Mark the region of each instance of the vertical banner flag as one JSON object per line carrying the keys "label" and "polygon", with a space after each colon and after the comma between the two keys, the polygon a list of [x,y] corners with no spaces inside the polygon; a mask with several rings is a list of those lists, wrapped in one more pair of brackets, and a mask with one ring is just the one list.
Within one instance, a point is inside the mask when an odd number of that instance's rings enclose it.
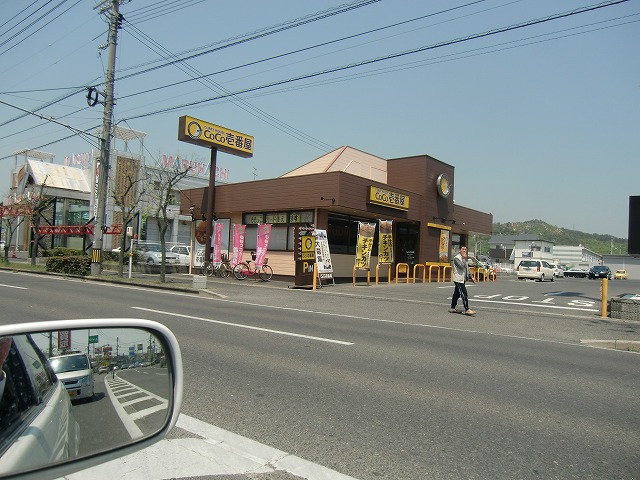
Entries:
{"label": "vertical banner flag", "polygon": [[318,270],[318,275],[320,279],[327,279],[329,280],[333,278],[333,272],[327,234],[327,230],[320,230],[316,229],[314,233],[316,239],[315,250],[316,262]]}
{"label": "vertical banner flag", "polygon": [[58,331],[58,350],[63,350],[70,349],[71,347],[71,331],[69,330],[65,330],[61,331]]}
{"label": "vertical banner flag", "polygon": [[450,231],[442,229],[440,232],[439,255],[440,262],[445,263],[449,263],[449,239]]}
{"label": "vertical banner flag", "polygon": [[244,239],[246,227],[245,225],[234,224],[233,229],[234,240],[233,247],[233,253],[232,258],[231,265],[234,266],[242,262],[242,258],[244,247]]}
{"label": "vertical banner flag", "polygon": [[213,225],[213,257],[212,261],[217,264],[221,263],[221,251],[222,235],[224,224],[216,222]]}
{"label": "vertical banner flag", "polygon": [[393,229],[392,220],[379,220],[379,234],[378,257],[378,263],[382,264],[387,263],[394,263],[393,246],[393,238],[392,233]]}
{"label": "vertical banner flag", "polygon": [[375,223],[369,223],[359,222],[356,250],[355,267],[358,269],[370,269],[370,258],[373,244],[376,225]]}
{"label": "vertical banner flag", "polygon": [[258,224],[257,235],[256,260],[255,258],[256,269],[263,266],[268,246],[270,235],[271,228],[272,224]]}

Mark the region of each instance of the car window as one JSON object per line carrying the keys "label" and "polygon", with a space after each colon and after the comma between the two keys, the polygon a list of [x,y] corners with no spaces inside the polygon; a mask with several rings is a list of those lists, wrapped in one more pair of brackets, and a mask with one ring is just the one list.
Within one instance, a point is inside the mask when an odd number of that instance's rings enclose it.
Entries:
{"label": "car window", "polygon": [[57,382],[56,378],[43,354],[28,335],[18,335],[12,337],[11,347],[2,368],[6,376],[4,389],[0,397],[0,454],[13,443],[13,433],[22,426],[28,425],[27,418],[39,411],[37,407],[43,403],[48,393],[52,391],[51,387]]}
{"label": "car window", "polygon": [[53,357],[50,359],[50,363],[55,373],[63,373],[73,371],[90,369],[89,361],[85,355],[70,355],[72,356],[57,357]]}

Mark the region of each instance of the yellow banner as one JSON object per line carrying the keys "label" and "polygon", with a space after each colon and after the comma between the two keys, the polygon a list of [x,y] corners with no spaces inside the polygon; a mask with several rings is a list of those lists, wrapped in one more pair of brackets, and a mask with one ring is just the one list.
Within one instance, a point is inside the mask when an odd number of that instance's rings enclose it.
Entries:
{"label": "yellow banner", "polygon": [[359,222],[358,236],[357,241],[356,249],[355,268],[360,269],[370,269],[370,259],[373,243],[376,225],[367,223]]}
{"label": "yellow banner", "polygon": [[394,259],[393,250],[393,237],[392,233],[393,229],[393,224],[391,220],[379,220],[379,232],[378,259],[378,263],[393,263]]}

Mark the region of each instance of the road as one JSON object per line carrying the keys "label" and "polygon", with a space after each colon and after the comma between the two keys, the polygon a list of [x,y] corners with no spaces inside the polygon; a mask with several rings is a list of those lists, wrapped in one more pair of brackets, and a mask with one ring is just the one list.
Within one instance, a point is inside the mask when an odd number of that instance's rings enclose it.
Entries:
{"label": "road", "polygon": [[[479,314],[472,318],[447,313],[451,284],[335,285],[313,292],[274,282],[219,280],[211,286],[212,295],[197,295],[31,275],[12,274],[0,270],[0,292],[13,300],[3,305],[3,322],[96,317],[140,317],[159,321],[173,330],[180,342],[185,368],[184,417],[242,436],[357,479],[532,478],[638,478],[639,471],[640,398],[636,393],[640,370],[640,354],[586,347],[579,343],[584,339],[640,340],[640,323],[607,320],[599,316],[599,282],[571,278],[543,283],[506,279],[469,286],[471,305]],[[640,285],[610,282],[610,297],[619,289],[632,292]]]}

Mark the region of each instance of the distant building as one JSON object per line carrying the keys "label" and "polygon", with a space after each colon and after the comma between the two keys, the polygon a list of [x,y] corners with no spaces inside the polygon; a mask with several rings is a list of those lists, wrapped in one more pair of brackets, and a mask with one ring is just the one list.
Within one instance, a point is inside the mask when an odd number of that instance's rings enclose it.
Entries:
{"label": "distant building", "polygon": [[570,268],[576,266],[580,266],[588,268],[595,265],[603,265],[603,256],[592,251],[581,245],[576,246],[558,245],[553,247],[553,258],[555,263],[566,265]]}

